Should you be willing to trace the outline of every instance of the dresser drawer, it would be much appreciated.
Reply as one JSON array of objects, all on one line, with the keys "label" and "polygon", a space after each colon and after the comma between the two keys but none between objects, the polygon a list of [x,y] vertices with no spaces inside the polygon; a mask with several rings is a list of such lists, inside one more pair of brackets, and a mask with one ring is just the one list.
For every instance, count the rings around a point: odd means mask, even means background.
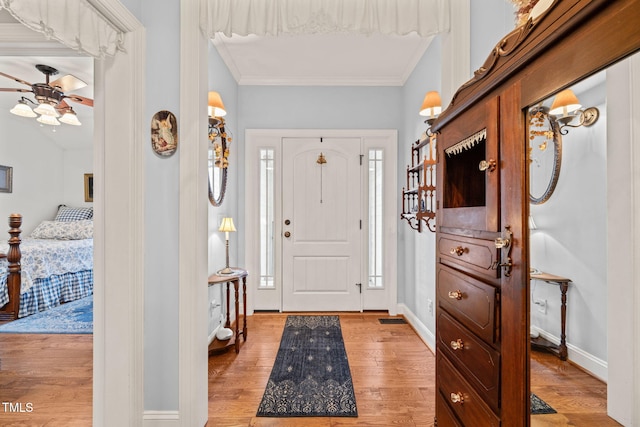
[{"label": "dresser drawer", "polygon": [[461,374],[457,372],[454,366],[440,353],[437,354],[437,370],[439,378],[439,389],[440,397],[444,399],[459,419],[463,425],[468,426],[481,427],[488,426],[493,427],[500,426],[500,420],[468,383],[464,379]]},{"label": "dresser drawer", "polygon": [[438,263],[437,270],[438,281],[437,294],[439,306],[448,312],[458,321],[484,340],[490,343],[496,343],[499,339],[496,323],[498,316],[498,308],[497,299],[499,294],[496,288],[443,265]]},{"label": "dresser drawer", "polygon": [[495,412],[499,408],[500,357],[498,352],[480,340],[445,312],[440,309],[437,320],[437,347],[446,354],[448,358],[476,389],[485,399]]},{"label": "dresser drawer", "polygon": [[495,248],[495,242],[488,240],[483,240],[466,237],[440,234],[438,242],[438,250],[440,257],[440,262],[461,268],[472,273],[479,273],[490,278],[499,278],[500,274],[500,269],[496,268],[499,261],[499,250]]},{"label": "dresser drawer", "polygon": [[436,396],[436,418],[438,427],[464,427],[460,423],[456,418],[444,397],[438,393]]}]

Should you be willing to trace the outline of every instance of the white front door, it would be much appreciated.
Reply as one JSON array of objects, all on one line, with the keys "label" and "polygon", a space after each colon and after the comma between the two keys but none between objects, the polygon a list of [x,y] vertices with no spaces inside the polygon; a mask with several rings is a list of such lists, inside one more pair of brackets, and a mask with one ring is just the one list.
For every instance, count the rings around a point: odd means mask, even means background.
[{"label": "white front door", "polygon": [[361,187],[361,138],[283,138],[282,153],[282,243],[283,311],[361,311],[362,264],[361,259],[362,246]]}]

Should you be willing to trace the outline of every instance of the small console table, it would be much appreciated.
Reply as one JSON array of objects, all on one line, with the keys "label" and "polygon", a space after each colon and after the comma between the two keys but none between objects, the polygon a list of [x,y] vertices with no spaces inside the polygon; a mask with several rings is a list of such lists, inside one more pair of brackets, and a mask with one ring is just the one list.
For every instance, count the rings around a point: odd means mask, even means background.
[{"label": "small console table", "polygon": [[542,272],[530,273],[530,279],[541,280],[551,284],[555,284],[560,287],[561,297],[561,337],[560,345],[556,345],[542,337],[532,338],[530,339],[532,349],[546,350],[556,355],[562,360],[567,360],[568,354],[566,343],[566,321],[567,299],[567,292],[571,279],[566,278]]},{"label": "small console table", "polygon": [[[230,284],[234,286],[235,316],[235,334],[225,346],[216,348],[209,347],[209,352],[212,353],[219,349],[225,349],[232,345],[235,345],[235,352],[239,354],[240,346],[239,338],[241,334],[245,342],[247,338],[247,324],[246,315],[247,309],[246,286],[246,279],[248,275],[246,270],[239,268],[232,267],[232,274],[220,274],[216,273],[209,276],[208,281],[209,286],[220,283],[226,283],[226,319],[225,328],[231,328],[230,317]],[[240,281],[242,281],[243,307],[243,326],[241,332],[239,328],[239,289]]]}]

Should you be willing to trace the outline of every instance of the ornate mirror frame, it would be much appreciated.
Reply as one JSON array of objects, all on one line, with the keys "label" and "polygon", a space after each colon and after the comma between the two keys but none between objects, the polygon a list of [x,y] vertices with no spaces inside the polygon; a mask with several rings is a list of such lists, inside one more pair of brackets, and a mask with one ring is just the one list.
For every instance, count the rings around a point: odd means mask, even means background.
[{"label": "ornate mirror frame", "polygon": [[209,141],[208,150],[208,195],[210,203],[216,207],[221,206],[226,192],[228,172],[228,167],[229,145],[231,141],[231,137],[229,137],[225,128],[225,122],[223,118],[209,117],[208,136]]},{"label": "ornate mirror frame", "polygon": [[[529,109],[529,152],[530,176],[534,177],[533,168],[536,164],[537,159],[534,155],[536,149],[544,152],[548,150],[552,150],[551,169],[544,191],[540,194],[536,193],[530,187],[530,203],[536,205],[544,203],[551,197],[557,185],[560,173],[562,160],[562,135],[560,126],[554,116],[548,113],[548,108],[543,106],[536,106]],[[540,144],[537,143],[542,140]]]}]

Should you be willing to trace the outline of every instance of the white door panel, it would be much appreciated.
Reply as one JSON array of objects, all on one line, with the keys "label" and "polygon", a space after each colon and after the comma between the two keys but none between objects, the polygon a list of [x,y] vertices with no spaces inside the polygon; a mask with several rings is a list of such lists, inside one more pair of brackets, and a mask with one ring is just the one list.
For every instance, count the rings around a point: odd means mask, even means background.
[{"label": "white door panel", "polygon": [[[329,310],[356,311],[361,309],[360,290],[356,283],[361,283],[361,272],[360,185],[360,138],[283,138],[283,217],[285,221],[283,228],[283,311],[325,311]],[[319,164],[318,159],[322,155],[327,163]]]}]

